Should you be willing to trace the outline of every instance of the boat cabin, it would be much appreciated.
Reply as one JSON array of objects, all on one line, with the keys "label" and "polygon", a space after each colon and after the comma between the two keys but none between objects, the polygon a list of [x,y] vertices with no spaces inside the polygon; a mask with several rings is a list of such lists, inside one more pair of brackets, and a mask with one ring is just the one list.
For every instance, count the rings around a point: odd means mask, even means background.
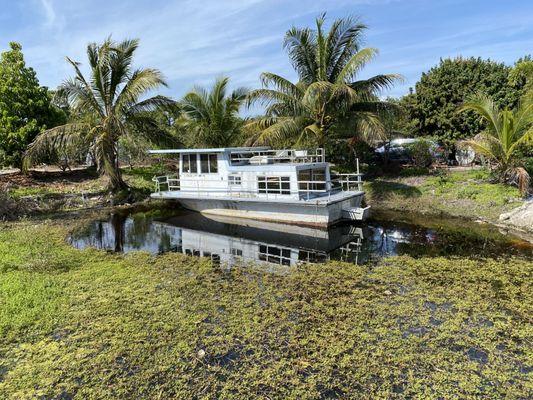
[{"label": "boat cabin", "polygon": [[225,197],[306,200],[327,195],[340,190],[362,190],[360,174],[333,174],[325,158],[323,149],[310,150],[273,150],[268,147],[238,147],[232,148],[158,150],[151,151],[152,154],[171,154],[179,157],[178,175],[155,178],[156,190],[195,194],[199,197]]}]

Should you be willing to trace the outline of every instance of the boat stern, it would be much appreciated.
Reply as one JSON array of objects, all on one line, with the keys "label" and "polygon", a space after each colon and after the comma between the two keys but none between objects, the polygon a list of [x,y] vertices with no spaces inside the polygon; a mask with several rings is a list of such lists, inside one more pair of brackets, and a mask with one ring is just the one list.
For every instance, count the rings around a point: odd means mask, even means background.
[{"label": "boat stern", "polygon": [[368,207],[355,207],[343,208],[342,211],[342,218],[346,220],[357,221],[362,221],[368,218],[370,211],[371,206],[366,206]]}]

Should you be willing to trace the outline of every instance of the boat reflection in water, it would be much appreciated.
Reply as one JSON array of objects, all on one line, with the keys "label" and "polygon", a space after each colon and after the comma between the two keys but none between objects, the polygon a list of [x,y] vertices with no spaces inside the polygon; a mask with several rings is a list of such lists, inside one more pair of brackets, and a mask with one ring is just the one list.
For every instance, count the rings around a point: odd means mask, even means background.
[{"label": "boat reflection in water", "polygon": [[340,226],[327,230],[243,219],[234,219],[218,216],[206,217],[198,213],[185,211],[169,218],[150,218],[142,214],[129,216],[113,213],[108,220],[94,221],[86,227],[73,233],[70,238],[72,245],[79,248],[93,247],[118,252],[145,251],[155,254],[174,252],[211,258],[214,262],[229,266],[250,263],[271,265],[292,266],[300,262],[310,262],[319,263],[329,261],[334,254],[334,258],[357,263],[363,237],[362,228],[348,225]]},{"label": "boat reflection in water", "polygon": [[402,222],[394,222],[390,220],[372,220],[355,226],[347,224],[331,227],[327,230],[220,216],[206,217],[199,213],[175,209],[171,215],[142,213],[127,215],[115,213],[105,220],[93,221],[70,235],[70,242],[77,248],[93,247],[118,252],[147,251],[153,254],[176,252],[198,256],[210,257],[217,263],[228,265],[252,263],[273,266],[293,266],[300,262],[311,262],[318,263],[336,259],[359,264],[385,257],[404,254],[415,257],[432,256],[457,256],[478,257],[515,255],[533,257],[533,248],[531,244],[508,235],[503,235],[493,228],[469,224],[461,227],[456,221],[433,228]]}]

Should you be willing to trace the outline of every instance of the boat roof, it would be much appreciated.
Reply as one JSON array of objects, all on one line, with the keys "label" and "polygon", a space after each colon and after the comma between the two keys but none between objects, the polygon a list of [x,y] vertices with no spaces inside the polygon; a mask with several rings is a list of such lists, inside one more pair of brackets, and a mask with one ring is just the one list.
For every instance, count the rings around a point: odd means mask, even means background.
[{"label": "boat roof", "polygon": [[234,147],[214,148],[192,149],[167,149],[149,150],[148,153],[151,154],[169,154],[192,153],[213,153],[232,152],[236,152],[243,151],[241,152],[258,151],[263,151],[270,150],[270,147],[266,146],[261,147]]}]

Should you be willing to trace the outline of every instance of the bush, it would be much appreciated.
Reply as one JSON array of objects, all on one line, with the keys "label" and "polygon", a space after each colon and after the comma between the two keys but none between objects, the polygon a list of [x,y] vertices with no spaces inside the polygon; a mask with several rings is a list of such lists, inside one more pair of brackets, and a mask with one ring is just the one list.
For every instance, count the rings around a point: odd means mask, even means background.
[{"label": "bush", "polygon": [[426,140],[420,140],[408,146],[408,151],[413,161],[413,164],[417,167],[428,167],[433,163],[433,158],[430,150],[431,146],[430,142]]},{"label": "bush", "polygon": [[529,157],[525,159],[524,163],[524,167],[529,174],[529,175],[533,177],[533,157]]},{"label": "bush", "polygon": [[374,153],[373,148],[363,141],[354,141],[350,146],[346,141],[327,142],[325,150],[327,159],[336,165],[336,169],[348,172],[355,172],[356,158],[359,159],[360,165],[362,168],[362,164],[371,164],[374,159]]},{"label": "bush", "polygon": [[415,167],[411,167],[405,168],[401,170],[399,175],[402,177],[410,177],[428,175],[430,170],[426,167],[422,167],[416,166]]},{"label": "bush", "polygon": [[18,211],[19,206],[17,204],[8,193],[4,190],[0,189],[0,221],[13,219],[18,214],[19,210]]}]

